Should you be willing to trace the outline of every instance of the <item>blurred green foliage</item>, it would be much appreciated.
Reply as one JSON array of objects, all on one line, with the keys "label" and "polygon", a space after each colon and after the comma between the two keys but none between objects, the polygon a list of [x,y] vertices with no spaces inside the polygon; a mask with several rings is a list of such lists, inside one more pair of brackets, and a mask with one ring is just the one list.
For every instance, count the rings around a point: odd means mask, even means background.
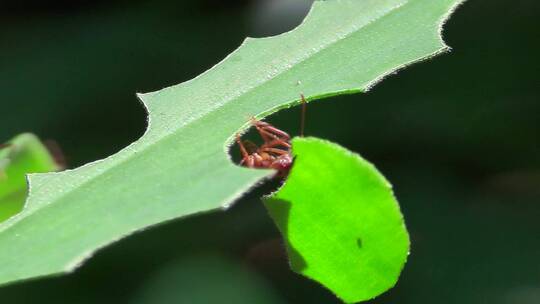
[{"label": "blurred green foliage", "polygon": [[[454,52],[411,67],[388,79],[367,94],[347,96],[309,104],[306,134],[329,139],[360,153],[378,166],[393,183],[411,234],[412,254],[397,287],[372,303],[540,303],[540,268],[537,258],[540,254],[540,118],[540,107],[537,81],[540,21],[540,3],[536,1],[471,0],[461,7],[446,26],[445,37]],[[14,7],[5,4],[0,14],[0,98],[1,112],[0,142],[28,130],[60,143],[71,167],[110,155],[141,136],[145,127],[145,114],[133,93],[151,91],[192,78],[210,67],[239,45],[245,36],[260,36],[277,33],[273,27],[257,22],[265,12],[256,9],[257,1],[228,2],[208,1],[160,1],[102,2],[92,4],[49,7],[43,4]],[[264,276],[270,283],[269,289],[289,303],[339,303],[329,292],[289,271],[280,241],[271,241],[280,236],[258,198],[273,187],[267,184],[241,200],[229,212],[198,216],[145,231],[104,250],[80,270],[71,276],[29,282],[1,288],[0,298],[6,303],[129,303],[144,288],[152,274],[167,266],[169,262],[205,253],[224,255]],[[300,116],[296,108],[275,114],[270,121],[296,135]],[[303,10],[290,17],[299,24]],[[285,23],[276,14],[272,24]]]},{"label": "blurred green foliage", "polygon": [[26,173],[38,173],[55,171],[61,168],[47,148],[36,136],[30,133],[25,133],[16,136],[6,143],[9,145],[0,150],[0,222],[4,221],[22,210],[23,208],[27,193],[27,186]]},{"label": "blurred green foliage", "polygon": [[210,303],[263,304],[277,304],[286,303],[275,294],[268,282],[242,264],[221,256],[216,256],[201,254],[190,257],[185,257],[176,261],[166,264],[154,274],[148,277],[141,290],[133,294],[133,303],[138,304],[175,303],[206,304]]}]

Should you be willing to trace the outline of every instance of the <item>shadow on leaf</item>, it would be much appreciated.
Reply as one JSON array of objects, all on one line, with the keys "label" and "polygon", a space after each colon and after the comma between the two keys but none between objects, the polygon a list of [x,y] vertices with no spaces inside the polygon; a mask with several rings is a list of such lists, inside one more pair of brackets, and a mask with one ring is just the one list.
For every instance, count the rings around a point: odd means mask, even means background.
[{"label": "shadow on leaf", "polygon": [[290,265],[293,270],[300,273],[307,268],[307,264],[305,260],[299,253],[290,243],[288,239],[288,227],[289,215],[291,207],[291,203],[288,201],[279,199],[271,198],[267,198],[264,200],[264,204],[273,220],[275,222],[283,237],[286,247]]}]

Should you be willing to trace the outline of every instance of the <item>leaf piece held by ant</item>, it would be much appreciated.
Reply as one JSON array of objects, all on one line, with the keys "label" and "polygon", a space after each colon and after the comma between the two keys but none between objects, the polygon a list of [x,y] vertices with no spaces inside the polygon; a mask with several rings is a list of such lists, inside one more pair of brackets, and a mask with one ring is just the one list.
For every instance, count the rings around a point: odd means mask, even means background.
[{"label": "leaf piece held by ant", "polygon": [[409,238],[398,203],[394,197],[391,186],[374,166],[359,156],[335,144],[315,138],[294,138],[292,144],[292,150],[295,160],[286,182],[281,189],[265,200],[265,205],[285,239],[291,267],[296,272],[317,281],[332,291],[345,302],[352,303],[372,299],[394,286],[405,264],[409,250]]}]

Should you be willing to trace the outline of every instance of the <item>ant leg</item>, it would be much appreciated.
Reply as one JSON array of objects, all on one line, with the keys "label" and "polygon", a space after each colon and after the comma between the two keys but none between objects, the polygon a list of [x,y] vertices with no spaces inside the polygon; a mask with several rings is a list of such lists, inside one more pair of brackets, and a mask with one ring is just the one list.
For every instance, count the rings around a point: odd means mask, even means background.
[{"label": "ant leg", "polygon": [[264,141],[269,141],[272,139],[276,139],[289,140],[290,136],[285,132],[281,130],[280,130],[268,123],[256,120],[255,118],[252,118],[252,123],[255,127]]},{"label": "ant leg", "polygon": [[[280,131],[280,130],[275,128],[271,126],[270,128],[273,128],[274,130],[269,131],[266,129],[267,128],[261,129],[259,133],[263,133],[272,139],[278,140],[282,140],[286,141],[290,140],[290,136],[286,133],[281,131],[282,133],[283,134],[277,135],[274,133],[278,133],[274,131]],[[265,141],[269,141],[271,140],[267,140]]]},{"label": "ant leg", "polygon": [[266,124],[268,125],[261,127],[266,131],[271,132],[271,133],[276,135],[280,138],[286,140],[290,139],[290,135],[287,133],[269,124]]},{"label": "ant leg", "polygon": [[272,134],[267,133],[269,132],[264,132],[261,126],[261,125],[265,126],[268,125],[268,124],[261,121],[257,120],[253,117],[252,116],[251,121],[252,125],[256,128],[258,132],[262,139],[266,142],[270,141],[276,137]]},{"label": "ant leg", "polygon": [[240,150],[241,153],[243,157],[239,164],[242,165],[244,165],[250,168],[253,168],[255,164],[255,160],[254,156],[249,154],[246,149],[241,140],[239,134],[236,134],[236,141],[239,146]]},{"label": "ant leg", "polygon": [[240,150],[241,153],[243,157],[243,162],[248,156],[249,158],[249,154],[243,144],[240,138],[240,136],[237,132],[236,137],[236,141],[239,146]]},{"label": "ant leg", "polygon": [[265,123],[264,124],[264,125],[255,126],[261,129],[260,132],[263,132],[275,139],[279,139],[288,140],[290,139],[290,135],[287,133],[269,124]]},{"label": "ant leg", "polygon": [[260,149],[264,152],[268,152],[273,153],[280,155],[285,155],[290,153],[287,151],[275,148],[262,148]]},{"label": "ant leg", "polygon": [[266,148],[271,148],[279,146],[281,146],[289,149],[291,146],[289,142],[279,139],[275,139],[277,140],[273,140],[266,143],[261,146],[261,149]]},{"label": "ant leg", "polygon": [[3,149],[11,146],[11,144],[7,143],[3,144],[0,144],[0,149]]}]

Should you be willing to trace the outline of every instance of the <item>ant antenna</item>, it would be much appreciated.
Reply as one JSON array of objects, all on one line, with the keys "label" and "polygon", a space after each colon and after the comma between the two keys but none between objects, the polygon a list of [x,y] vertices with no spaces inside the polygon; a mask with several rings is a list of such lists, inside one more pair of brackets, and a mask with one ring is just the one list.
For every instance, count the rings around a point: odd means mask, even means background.
[{"label": "ant antenna", "polygon": [[301,93],[302,108],[301,113],[301,121],[300,136],[303,137],[304,135],[305,121],[306,107],[306,103],[307,103],[303,93]]}]

